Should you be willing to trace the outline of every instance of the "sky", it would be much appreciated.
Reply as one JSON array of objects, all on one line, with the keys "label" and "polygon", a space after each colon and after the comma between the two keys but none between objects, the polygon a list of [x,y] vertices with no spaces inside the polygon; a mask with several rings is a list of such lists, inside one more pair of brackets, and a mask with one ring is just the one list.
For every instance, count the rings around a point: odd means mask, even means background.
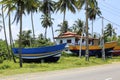
[{"label": "sky", "polygon": [[[120,6],[119,8],[120,4],[120,0],[96,0],[98,1],[98,5],[102,13],[102,15],[104,18],[104,26],[105,28],[107,24],[110,23],[114,26],[113,27],[117,33],[117,35],[120,35]],[[83,9],[79,11],[78,11],[74,14],[69,11],[66,12],[66,19],[68,22],[70,28],[78,18],[79,19],[80,19],[84,21],[85,23],[85,11],[83,6]],[[34,20],[35,32],[36,38],[38,34],[43,33],[43,35],[45,30],[46,29],[42,28],[41,21],[41,13],[34,13]],[[58,13],[60,12],[56,13],[55,13],[51,15],[54,19],[53,23],[54,33],[55,37],[59,35],[59,32],[55,32],[56,29],[59,29],[58,24],[62,23],[63,19],[63,13]],[[101,34],[102,32],[102,19],[98,17],[97,17],[95,21],[94,22],[93,32],[98,33],[96,34]],[[31,24],[31,19],[30,15],[25,14],[27,15],[23,16],[23,30],[30,30],[32,29]],[[18,38],[19,30],[19,24],[14,23],[13,25],[12,23],[12,32],[13,38],[14,40]],[[51,28],[48,28],[47,31],[47,37],[51,39],[52,41],[52,33]],[[6,27],[8,39],[9,39],[8,26],[7,17],[6,19]],[[0,39],[3,39],[4,41],[4,32],[2,28],[2,31],[0,33]],[[91,33],[91,21],[89,21],[89,33]],[[11,21],[13,21],[14,13],[12,13],[12,17]]]}]

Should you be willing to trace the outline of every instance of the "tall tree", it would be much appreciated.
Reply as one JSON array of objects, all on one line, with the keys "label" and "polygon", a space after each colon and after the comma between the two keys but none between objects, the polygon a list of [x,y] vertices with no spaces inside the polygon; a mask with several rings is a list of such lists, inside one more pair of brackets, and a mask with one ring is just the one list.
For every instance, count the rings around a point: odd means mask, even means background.
[{"label": "tall tree", "polygon": [[86,21],[85,25],[86,29],[85,27],[86,31],[85,29],[86,33],[86,49],[87,47],[86,52],[86,59],[88,62],[89,58],[89,51],[88,38],[88,18],[90,18],[89,15],[88,9],[93,9],[97,7],[98,7],[97,1],[95,0],[78,0],[77,3],[77,7],[79,11],[83,6],[85,3],[86,16]]},{"label": "tall tree", "polygon": [[67,9],[71,11],[73,13],[77,12],[76,11],[75,8],[76,10],[76,0],[58,0],[58,3],[57,1],[55,6],[56,8],[57,13],[59,10],[62,14],[63,12],[63,23],[65,21],[66,11]]},{"label": "tall tree", "polygon": [[49,27],[52,26],[53,23],[52,22],[50,17],[45,15],[42,15],[42,19],[41,17],[42,21],[41,23],[42,25],[45,29],[45,39],[47,36],[46,37],[47,34],[47,29],[49,25]]},{"label": "tall tree", "polygon": [[[71,11],[73,13],[77,12],[76,11],[76,0],[58,0],[58,2],[56,2],[55,7],[55,11],[58,11],[56,12],[60,11],[62,14],[63,12],[63,26],[61,26],[62,28],[61,29],[66,29],[67,27],[68,26],[64,26],[64,25],[66,22],[65,18],[67,9]],[[66,28],[64,28],[64,27],[65,27]],[[66,31],[65,30],[65,32],[66,32]]]},{"label": "tall tree", "polygon": [[64,21],[63,23],[59,24],[58,23],[58,27],[60,27],[60,29],[55,30],[60,32],[61,33],[59,34],[64,33],[71,30],[69,29],[71,28],[67,28],[69,27],[68,22],[68,21]]},{"label": "tall tree", "polygon": [[83,30],[84,24],[85,23],[81,20],[80,19],[76,20],[72,27],[71,26],[72,31],[78,33],[76,34],[81,35]]},{"label": "tall tree", "polygon": [[2,3],[2,16],[3,26],[5,38],[5,40],[8,52],[8,57],[10,60],[10,51],[8,45],[7,37],[6,32],[6,28],[4,16],[3,5]]},{"label": "tall tree", "polygon": [[[91,8],[89,6],[88,11],[88,16],[91,21],[92,19],[92,38],[93,36],[93,22],[96,18],[97,14],[99,17],[101,14],[101,13],[100,9],[96,6],[97,7]],[[96,3],[95,3],[96,5],[98,4]]]},{"label": "tall tree", "polygon": [[113,27],[110,23],[106,25],[104,33],[106,39],[109,37],[113,37],[111,36],[116,35],[115,29]]},{"label": "tall tree", "polygon": [[[31,0],[27,1],[26,5],[27,3],[26,9],[28,14],[31,14],[31,22],[32,26],[33,38],[35,41],[35,36],[34,25],[33,16],[34,12],[37,12],[38,8],[41,4],[42,3],[38,0]],[[33,42],[33,44],[34,44],[34,43]]]},{"label": "tall tree", "polygon": [[[26,30],[28,31],[22,31],[22,37],[21,35],[22,42],[23,43],[21,43],[23,47],[31,47],[31,43],[33,42],[33,37],[32,39],[31,32],[32,34],[31,30]],[[20,36],[19,34],[18,36]]]},{"label": "tall tree", "polygon": [[15,14],[14,21],[16,21],[18,23],[19,21],[20,26],[20,30],[19,35],[20,33],[19,42],[19,57],[20,63],[20,67],[22,67],[22,57],[21,59],[22,55],[22,44],[21,46],[22,40],[21,41],[22,31],[22,15],[25,14],[25,9],[26,5],[29,5],[25,3],[27,3],[27,1],[29,2],[29,0],[13,0],[9,1],[14,4],[13,5],[13,6],[10,7],[14,7],[16,12]]},{"label": "tall tree", "polygon": [[[53,22],[52,21],[53,19],[51,18],[51,13],[54,13],[54,9],[55,8],[54,5],[55,5],[55,2],[51,0],[44,0],[41,6],[40,6],[40,11],[42,11],[43,13],[42,17],[44,17],[44,20],[45,20],[45,18],[48,18],[47,22],[48,21],[48,23],[44,22],[44,23],[46,23],[46,26],[44,26],[45,27],[45,30],[47,30],[48,27],[51,27],[52,30],[53,40],[54,40],[54,31],[53,31],[53,26],[52,26]],[[43,24],[43,21],[42,21]],[[47,34],[45,33],[45,34]],[[43,16],[44,15],[44,16]],[[43,18],[42,18],[43,19]],[[46,31],[45,31],[46,32]],[[46,36],[45,36],[46,37]],[[55,42],[55,41],[54,42]]]},{"label": "tall tree", "polygon": [[13,42],[12,34],[11,25],[11,13],[14,9],[14,7],[10,7],[14,5],[11,3],[11,0],[2,0],[1,3],[4,4],[4,7],[3,7],[6,12],[7,10],[8,21],[9,31],[9,35],[10,47],[10,51],[12,55],[14,63],[15,62],[16,62],[14,55],[12,51],[13,45],[14,47]]}]

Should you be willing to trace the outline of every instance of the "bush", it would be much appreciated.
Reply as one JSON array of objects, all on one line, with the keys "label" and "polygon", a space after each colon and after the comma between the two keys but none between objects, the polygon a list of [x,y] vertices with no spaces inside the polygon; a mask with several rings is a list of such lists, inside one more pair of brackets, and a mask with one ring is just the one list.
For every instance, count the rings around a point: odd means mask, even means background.
[{"label": "bush", "polygon": [[1,66],[0,65],[0,70],[6,69],[10,68],[10,66],[6,64]]}]

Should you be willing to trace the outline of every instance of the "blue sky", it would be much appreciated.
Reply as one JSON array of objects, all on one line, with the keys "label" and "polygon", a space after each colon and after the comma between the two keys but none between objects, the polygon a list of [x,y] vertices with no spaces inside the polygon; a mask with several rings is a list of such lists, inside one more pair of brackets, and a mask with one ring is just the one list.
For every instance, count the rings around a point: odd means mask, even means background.
[{"label": "blue sky", "polygon": [[[120,35],[120,6],[119,8],[120,4],[120,0],[98,0],[98,4],[100,9],[102,13],[102,15],[105,19],[104,20],[104,27],[109,23],[111,23],[115,29],[118,35]],[[72,12],[67,11],[66,16],[66,20],[68,21],[69,25],[70,28],[73,25],[74,21],[78,19],[78,18],[84,21],[85,21],[85,11],[83,6],[83,9],[75,14],[71,13]],[[41,19],[40,21],[41,15],[41,13],[36,13],[38,14],[34,14],[34,20],[35,32],[36,36],[41,33],[45,34],[44,33],[44,28],[42,28],[41,23]],[[56,29],[58,29],[60,28],[56,26],[61,23],[63,19],[63,14],[59,13],[54,13],[53,15],[52,13],[52,18],[54,18],[53,25],[54,29],[55,35],[56,36],[60,34],[57,32],[55,32]],[[27,16],[23,16],[23,30],[27,30],[32,29],[31,26],[31,20],[30,16],[26,15]],[[97,18],[94,22],[94,32],[97,32],[95,33],[101,34],[102,26],[101,18],[97,17]],[[19,23],[18,26],[15,22],[13,25],[12,23],[13,38],[16,39],[17,37],[18,32],[19,34]],[[47,37],[48,37],[52,39],[52,37],[51,28],[48,28],[47,33]],[[4,39],[3,29],[0,33],[0,38]],[[89,32],[91,33],[91,21],[89,21],[89,28],[90,28]],[[8,26],[7,28],[8,25],[6,20],[6,25],[7,33],[8,35]],[[15,14],[11,15],[14,16],[14,15]],[[110,21],[107,21],[108,19]],[[106,18],[107,20],[105,20]]]}]

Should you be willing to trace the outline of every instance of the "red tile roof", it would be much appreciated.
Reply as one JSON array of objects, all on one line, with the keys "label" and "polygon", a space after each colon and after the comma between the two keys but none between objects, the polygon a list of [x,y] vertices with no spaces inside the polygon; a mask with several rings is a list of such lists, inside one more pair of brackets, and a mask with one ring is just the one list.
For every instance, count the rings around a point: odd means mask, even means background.
[{"label": "red tile roof", "polygon": [[[69,32],[69,31],[65,33],[61,33],[58,37],[54,37],[54,39],[65,38],[70,38],[72,37],[79,38],[83,37],[73,32]],[[90,38],[88,39],[96,39],[94,38],[88,37]],[[84,36],[83,38],[85,38]]]},{"label": "red tile roof", "polygon": [[80,35],[75,34],[77,33],[69,32],[68,30],[68,32],[60,34],[57,38],[56,36],[55,39],[59,38],[63,38],[74,37],[80,37]]}]

